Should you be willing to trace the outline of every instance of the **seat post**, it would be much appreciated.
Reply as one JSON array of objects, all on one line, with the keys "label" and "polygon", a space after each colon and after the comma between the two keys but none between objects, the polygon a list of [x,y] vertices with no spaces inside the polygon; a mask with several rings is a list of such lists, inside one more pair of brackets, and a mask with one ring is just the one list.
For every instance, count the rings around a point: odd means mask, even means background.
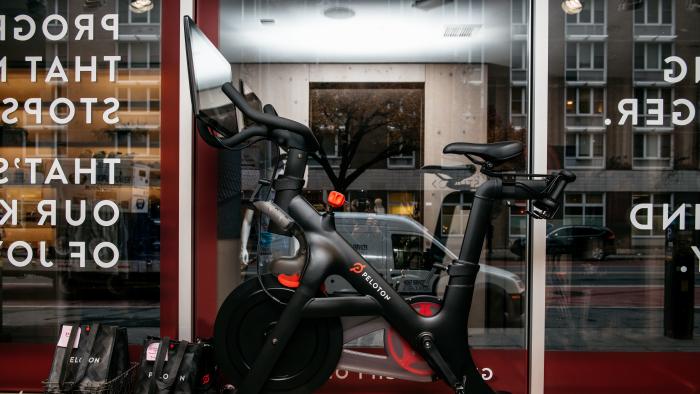
[{"label": "seat post", "polygon": [[490,224],[491,215],[494,202],[491,193],[500,188],[501,184],[500,179],[491,179],[482,184],[477,190],[472,205],[464,235],[459,256],[460,260],[472,263],[478,263],[480,258],[484,240]]}]

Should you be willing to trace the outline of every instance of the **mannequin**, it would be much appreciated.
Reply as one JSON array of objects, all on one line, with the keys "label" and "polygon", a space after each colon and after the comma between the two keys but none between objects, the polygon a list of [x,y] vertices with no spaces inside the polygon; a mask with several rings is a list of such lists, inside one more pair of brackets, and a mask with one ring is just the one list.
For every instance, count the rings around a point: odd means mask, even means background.
[{"label": "mannequin", "polygon": [[386,209],[384,208],[382,199],[380,198],[376,198],[374,201],[374,212],[377,214],[384,214],[386,213]]},{"label": "mannequin", "polygon": [[[260,236],[258,241],[260,250],[266,250],[271,253],[264,257],[259,255],[260,263],[264,264],[271,261],[275,252],[279,253],[280,249],[287,249],[283,255],[290,255],[294,253],[298,247],[298,241],[292,237],[293,242],[291,250],[288,244],[289,237],[287,237],[267,232],[267,221],[261,220]],[[243,270],[250,262],[250,258],[247,246],[253,224],[254,214],[254,210],[247,208],[242,221],[241,233],[241,243],[240,260]],[[286,159],[282,159],[275,171],[273,179],[276,179],[279,175],[283,174],[286,163]],[[304,176],[305,186],[308,181],[308,165],[305,170]],[[274,200],[275,191],[270,189],[269,198]]]}]

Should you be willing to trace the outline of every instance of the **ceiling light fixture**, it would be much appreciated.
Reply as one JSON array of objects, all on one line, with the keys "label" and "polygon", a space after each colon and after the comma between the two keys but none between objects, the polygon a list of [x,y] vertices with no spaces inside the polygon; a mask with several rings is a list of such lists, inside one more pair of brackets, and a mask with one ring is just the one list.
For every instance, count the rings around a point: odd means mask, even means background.
[{"label": "ceiling light fixture", "polygon": [[471,37],[480,31],[482,25],[470,24],[463,24],[459,25],[446,25],[443,32],[444,37],[454,38],[458,38]]},{"label": "ceiling light fixture", "polygon": [[262,18],[258,21],[264,26],[274,25],[276,21],[272,18]]},{"label": "ceiling light fixture", "polygon": [[420,9],[424,11],[428,11],[433,9],[444,5],[448,3],[452,3],[454,0],[417,0],[413,2],[412,7]]},{"label": "ceiling light fixture", "polygon": [[350,8],[338,6],[339,7],[331,7],[323,11],[324,16],[328,17],[328,18],[341,20],[346,19],[350,19],[356,15],[355,11]]},{"label": "ceiling light fixture", "polygon": [[573,15],[580,13],[582,10],[583,6],[580,0],[567,0],[562,2],[561,6],[563,10],[566,14]]},{"label": "ceiling light fixture", "polygon": [[129,7],[131,11],[138,14],[147,12],[154,8],[154,3],[150,0],[132,0]]}]

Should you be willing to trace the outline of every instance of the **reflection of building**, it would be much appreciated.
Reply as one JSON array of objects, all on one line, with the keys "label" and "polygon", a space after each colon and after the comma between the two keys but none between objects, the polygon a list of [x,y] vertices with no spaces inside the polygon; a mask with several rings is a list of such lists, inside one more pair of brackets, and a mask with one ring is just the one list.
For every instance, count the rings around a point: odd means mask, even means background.
[{"label": "reflection of building", "polygon": [[[72,181],[73,162],[77,158],[87,164],[92,157],[98,161],[98,177],[96,186],[84,181],[80,185],[42,184],[41,180],[31,186],[27,169],[12,170],[10,182],[0,190],[0,198],[21,200],[23,215],[17,228],[6,227],[6,240],[48,240],[53,247],[57,240],[95,242],[95,231],[70,229],[60,219],[57,226],[36,226],[36,204],[42,199],[54,199],[59,201],[86,199],[90,205],[99,200],[112,200],[118,204],[122,212],[121,219],[114,227],[121,227],[116,232],[100,236],[120,246],[122,260],[157,258],[158,225],[160,188],[160,1],[154,1],[155,8],[149,12],[138,14],[129,11],[129,0],[107,0],[94,7],[83,1],[49,0],[26,7],[9,7],[3,13],[8,20],[6,28],[13,30],[15,14],[27,14],[39,22],[48,14],[59,14],[68,21],[68,35],[59,41],[46,40],[39,28],[32,39],[19,46],[12,39],[2,43],[12,47],[4,52],[8,57],[7,82],[0,84],[0,97],[16,98],[20,107],[13,114],[19,121],[13,125],[1,125],[0,156],[11,160],[15,158],[41,158],[47,163],[58,157],[68,178]],[[65,97],[75,105],[75,117],[66,125],[55,124],[48,115],[51,102],[60,97]],[[73,23],[78,14],[94,14],[95,28],[91,39],[75,40],[76,32]],[[114,185],[108,185],[99,163],[106,157],[121,157]],[[102,101],[111,96],[119,101],[119,123],[111,125],[103,121],[102,112],[108,108]],[[80,82],[76,81],[76,55],[81,57],[83,67],[93,55],[97,61],[96,81],[90,81],[90,71],[82,71]],[[45,81],[45,77],[55,57],[59,60],[68,77],[68,82]],[[113,39],[112,32],[99,28],[101,18],[108,14],[119,14],[119,40]],[[23,56],[42,56],[44,60],[37,65],[37,83],[30,82],[30,69]],[[110,81],[109,65],[104,56],[122,55],[115,81]],[[24,111],[24,103],[31,98],[40,98],[42,110],[39,116]],[[86,106],[79,103],[81,98],[97,98],[92,107],[91,123],[87,122]],[[66,105],[58,105],[56,111],[61,118],[68,113]],[[60,28],[54,20],[46,28],[55,34]],[[38,171],[40,177],[44,177],[48,168],[42,167]]]},{"label": "reflection of building", "polygon": [[[628,214],[633,205],[645,202],[659,206],[655,216],[661,216],[661,204],[670,203],[672,208],[683,202],[697,203],[698,175],[697,120],[686,126],[671,125],[672,100],[684,97],[696,103],[700,91],[693,81],[692,75],[673,85],[663,81],[663,70],[672,68],[663,61],[670,55],[680,56],[691,66],[697,54],[693,52],[698,42],[698,14],[687,8],[688,2],[677,0],[641,1],[635,10],[621,10],[616,1],[595,0],[587,2],[581,14],[565,16],[553,1],[550,7],[550,49],[559,56],[550,57],[550,94],[549,143],[554,151],[550,152],[549,168],[570,168],[578,174],[578,180],[568,188],[561,224],[578,224],[606,225],[614,231],[621,249],[663,246],[663,232],[660,224],[651,231],[632,231]],[[629,98],[638,100],[639,123],[634,126],[629,118],[624,125],[618,125],[620,100]],[[652,99],[663,99],[661,123],[656,124],[650,113],[656,106]],[[612,125],[605,126],[604,119],[612,119]]]}]

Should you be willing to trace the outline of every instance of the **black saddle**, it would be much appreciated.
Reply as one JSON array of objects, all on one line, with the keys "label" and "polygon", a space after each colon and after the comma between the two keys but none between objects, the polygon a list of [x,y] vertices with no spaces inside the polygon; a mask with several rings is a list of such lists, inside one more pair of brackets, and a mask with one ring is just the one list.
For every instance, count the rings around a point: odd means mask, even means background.
[{"label": "black saddle", "polygon": [[[481,159],[492,166],[496,166],[511,159],[520,155],[523,149],[523,144],[518,141],[503,141],[505,142],[487,143],[452,143],[448,145],[443,149],[443,153],[448,154],[461,154],[466,156],[473,161],[473,157],[477,157]],[[476,164],[484,164],[477,161]]]}]

